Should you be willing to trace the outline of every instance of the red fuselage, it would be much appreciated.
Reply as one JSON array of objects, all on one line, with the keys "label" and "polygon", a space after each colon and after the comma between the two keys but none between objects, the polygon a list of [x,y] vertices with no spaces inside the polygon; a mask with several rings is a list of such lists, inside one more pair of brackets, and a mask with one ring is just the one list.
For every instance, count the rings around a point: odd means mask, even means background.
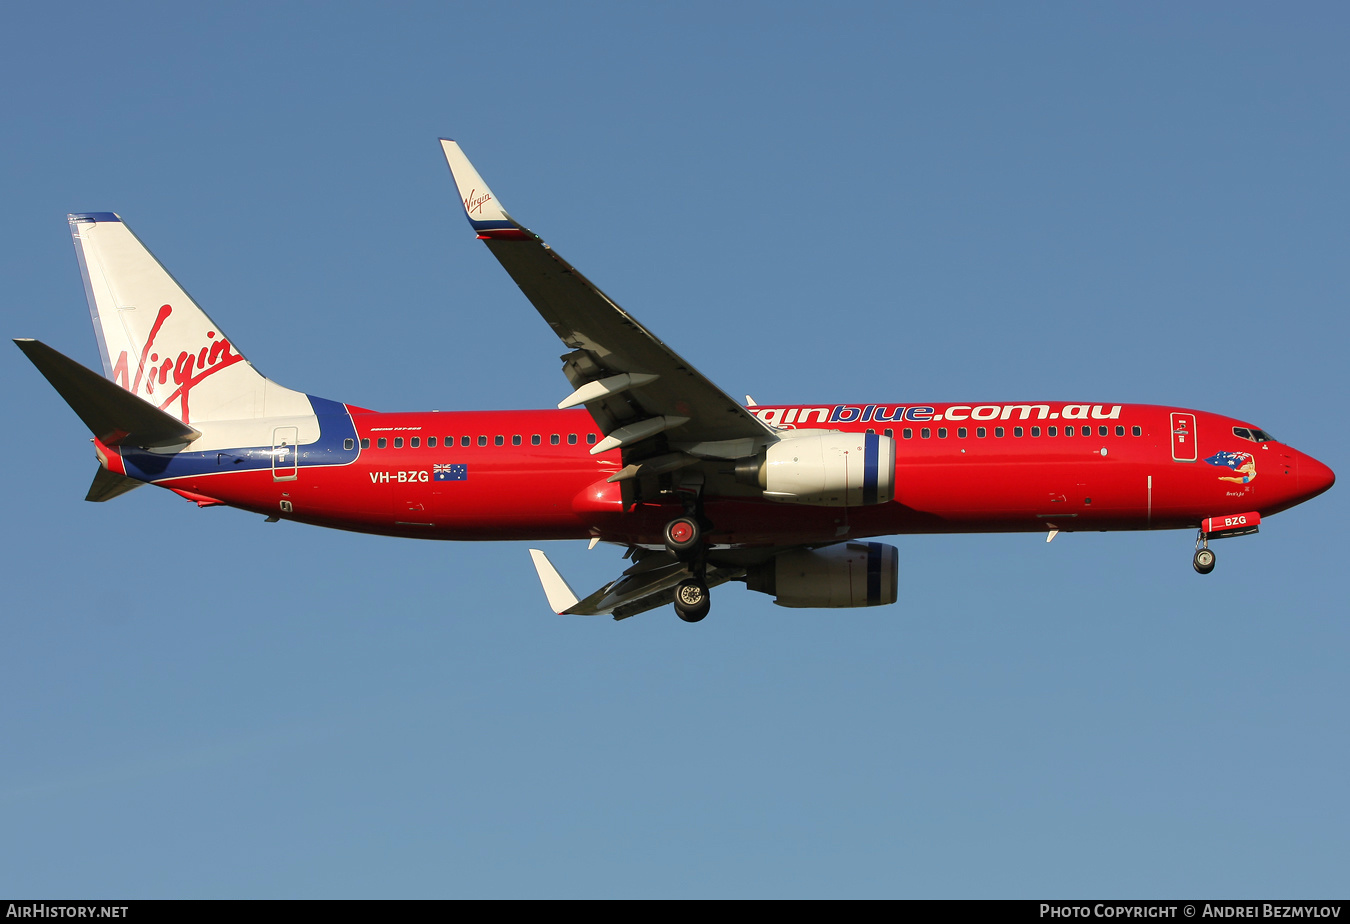
[{"label": "red fuselage", "polygon": [[[1266,517],[1324,492],[1335,480],[1329,467],[1235,419],[1188,409],[1142,405],[1073,405],[1051,402],[1026,405],[843,405],[754,408],[754,413],[771,424],[892,435],[896,445],[895,497],[891,503],[843,508],[784,504],[756,498],[705,497],[710,542],[721,545],[813,544],[880,535],[914,533],[1197,528],[1203,518],[1255,511]],[[601,436],[585,410],[377,413],[343,406],[354,429],[352,454],[338,465],[303,454],[292,469],[217,470],[153,480],[202,504],[216,502],[316,525],[406,537],[459,540],[603,539],[622,543],[660,545],[664,526],[680,509],[677,503],[639,503],[626,510],[619,485],[605,481],[622,467],[619,450],[590,455],[590,446]]]}]

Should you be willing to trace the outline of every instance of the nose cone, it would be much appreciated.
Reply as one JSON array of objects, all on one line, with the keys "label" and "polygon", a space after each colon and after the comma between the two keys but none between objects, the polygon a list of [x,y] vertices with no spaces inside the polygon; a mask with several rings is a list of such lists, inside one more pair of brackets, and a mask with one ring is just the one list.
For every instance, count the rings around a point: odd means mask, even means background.
[{"label": "nose cone", "polygon": [[1297,487],[1303,500],[1313,497],[1329,489],[1335,482],[1335,474],[1328,466],[1303,453],[1299,458],[1296,471]]}]

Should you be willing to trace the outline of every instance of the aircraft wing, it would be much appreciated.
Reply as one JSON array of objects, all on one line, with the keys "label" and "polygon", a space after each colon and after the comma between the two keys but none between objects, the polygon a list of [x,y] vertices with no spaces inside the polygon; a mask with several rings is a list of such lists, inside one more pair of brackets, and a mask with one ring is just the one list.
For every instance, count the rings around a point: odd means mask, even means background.
[{"label": "aircraft wing", "polygon": [[[774,438],[770,429],[695,369],[503,209],[454,140],[440,141],[471,226],[571,352],[564,356],[564,371],[575,390],[559,407],[586,406],[606,437],[590,450],[593,454],[621,447],[626,464],[665,454],[658,465],[678,466],[682,459],[665,452],[665,448],[690,449],[698,456],[730,458],[747,455]],[[666,448],[653,439],[664,433]]]},{"label": "aircraft wing", "polygon": [[[634,562],[619,578],[606,584],[584,599],[579,599],[542,551],[531,548],[530,553],[551,608],[560,615],[611,615],[617,620],[673,603],[675,586],[690,576],[687,566],[668,551],[634,548],[629,552]],[[710,567],[706,575],[706,584],[710,588],[745,575],[744,569],[730,566]]]}]

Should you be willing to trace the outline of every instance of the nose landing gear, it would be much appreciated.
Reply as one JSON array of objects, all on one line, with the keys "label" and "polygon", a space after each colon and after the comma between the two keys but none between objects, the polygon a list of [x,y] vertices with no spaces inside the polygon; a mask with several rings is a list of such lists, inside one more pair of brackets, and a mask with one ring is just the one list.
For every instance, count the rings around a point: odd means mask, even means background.
[{"label": "nose landing gear", "polygon": [[1213,551],[1208,548],[1206,535],[1202,529],[1196,541],[1196,549],[1193,559],[1193,569],[1200,574],[1208,574],[1213,571],[1216,563],[1216,557]]}]

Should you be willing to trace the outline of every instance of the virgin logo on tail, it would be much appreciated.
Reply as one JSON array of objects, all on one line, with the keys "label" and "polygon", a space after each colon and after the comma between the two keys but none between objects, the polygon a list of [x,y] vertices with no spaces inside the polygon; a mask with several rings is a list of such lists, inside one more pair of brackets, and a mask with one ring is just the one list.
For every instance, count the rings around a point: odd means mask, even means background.
[{"label": "virgin logo on tail", "polygon": [[[176,401],[180,401],[182,422],[190,424],[189,398],[192,388],[211,375],[242,360],[242,356],[233,352],[229,341],[222,337],[201,347],[199,351],[180,351],[175,359],[168,356],[161,358],[157,352],[152,352],[156,339],[163,325],[173,313],[172,307],[166,304],[161,307],[140,355],[134,379],[130,377],[128,351],[123,350],[113,367],[113,379],[120,386],[139,395],[144,384],[143,397],[154,396],[157,386],[166,386],[170,379],[177,387],[157,405],[162,411]],[[210,341],[217,337],[216,331],[207,331],[206,336]]]}]

